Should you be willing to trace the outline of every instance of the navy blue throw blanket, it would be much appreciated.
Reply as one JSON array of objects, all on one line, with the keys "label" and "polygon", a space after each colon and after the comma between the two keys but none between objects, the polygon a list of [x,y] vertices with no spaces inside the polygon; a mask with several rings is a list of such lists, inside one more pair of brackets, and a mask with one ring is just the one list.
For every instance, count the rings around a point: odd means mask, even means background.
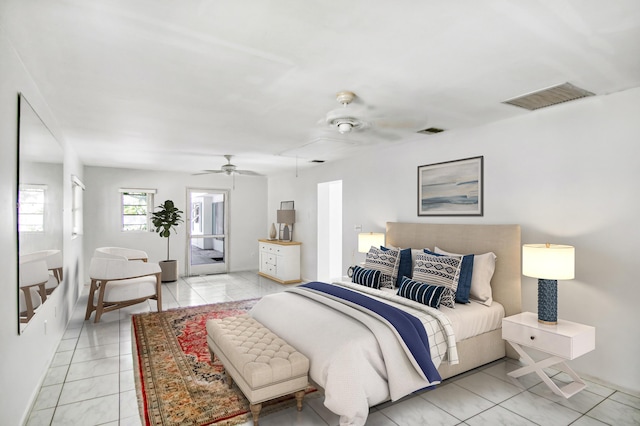
[{"label": "navy blue throw blanket", "polygon": [[430,350],[427,334],[422,323],[414,316],[400,309],[346,288],[319,282],[311,282],[298,287],[304,287],[331,295],[353,303],[363,307],[386,319],[396,329],[427,378],[431,382],[440,381],[441,377],[431,361]]}]

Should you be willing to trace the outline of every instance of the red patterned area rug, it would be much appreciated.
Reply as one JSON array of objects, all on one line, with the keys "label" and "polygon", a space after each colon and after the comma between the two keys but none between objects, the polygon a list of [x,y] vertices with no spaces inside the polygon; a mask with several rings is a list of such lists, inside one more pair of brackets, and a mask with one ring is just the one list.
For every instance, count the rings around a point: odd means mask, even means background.
[{"label": "red patterned area rug", "polygon": [[[235,385],[229,390],[223,366],[216,357],[212,363],[206,340],[206,320],[212,318],[220,318],[247,313],[259,299],[248,300],[168,310],[164,312],[134,315],[132,320],[134,372],[139,409],[143,425],[181,426],[186,425],[200,426],[205,425],[230,426],[246,422],[252,418],[249,408],[249,402]],[[286,408],[295,406],[295,397],[289,396],[264,403],[260,416]],[[307,393],[315,392],[314,388],[308,387]]]}]

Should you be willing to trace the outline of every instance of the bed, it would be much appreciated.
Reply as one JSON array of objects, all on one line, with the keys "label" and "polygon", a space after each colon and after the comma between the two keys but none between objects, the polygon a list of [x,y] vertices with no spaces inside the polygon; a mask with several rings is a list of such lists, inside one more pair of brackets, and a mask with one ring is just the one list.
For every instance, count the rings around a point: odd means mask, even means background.
[{"label": "bed", "polygon": [[[340,416],[341,425],[360,425],[365,423],[370,407],[388,400],[393,400],[434,383],[417,368],[412,369],[412,358],[404,359],[400,348],[404,344],[391,345],[376,334],[372,325],[354,320],[332,301],[319,303],[316,296],[308,296],[308,289],[297,288],[264,297],[252,310],[250,314],[309,358],[311,380],[325,391],[325,406]],[[492,252],[496,254],[495,270],[491,279],[491,307],[477,303],[436,310],[426,307],[418,308],[410,301],[400,308],[418,316],[418,309],[434,315],[428,319],[419,318],[430,332],[431,358],[442,380],[506,356],[517,357],[501,338],[500,318],[521,312],[520,271],[520,225],[461,225],[387,222],[385,246],[420,249],[438,247],[453,253],[478,254]],[[468,319],[473,309],[488,312],[492,310],[500,314],[490,314],[489,330],[474,331]],[[364,294],[397,307],[400,296],[378,294],[379,290],[361,289]],[[345,284],[351,291],[363,286]]]}]

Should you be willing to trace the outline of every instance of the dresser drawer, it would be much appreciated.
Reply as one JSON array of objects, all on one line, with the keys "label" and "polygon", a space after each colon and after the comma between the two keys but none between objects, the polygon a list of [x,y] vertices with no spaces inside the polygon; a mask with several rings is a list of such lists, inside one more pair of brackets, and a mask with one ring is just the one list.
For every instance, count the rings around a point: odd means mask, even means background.
[{"label": "dresser drawer", "polygon": [[571,358],[571,347],[572,343],[570,337],[553,333],[549,333],[539,329],[524,326],[504,321],[503,323],[502,332],[503,339],[517,343],[521,345],[536,349],[565,358]]},{"label": "dresser drawer", "polygon": [[277,268],[275,265],[271,265],[267,264],[260,271],[264,273],[273,276],[277,276]]},{"label": "dresser drawer", "polygon": [[263,252],[267,252],[271,251],[270,248],[271,250],[273,246],[269,244],[265,243],[260,243],[259,246],[259,250]]},{"label": "dresser drawer", "polygon": [[277,264],[277,257],[275,254],[269,253],[265,253],[262,257],[263,261],[268,264],[275,265]]}]

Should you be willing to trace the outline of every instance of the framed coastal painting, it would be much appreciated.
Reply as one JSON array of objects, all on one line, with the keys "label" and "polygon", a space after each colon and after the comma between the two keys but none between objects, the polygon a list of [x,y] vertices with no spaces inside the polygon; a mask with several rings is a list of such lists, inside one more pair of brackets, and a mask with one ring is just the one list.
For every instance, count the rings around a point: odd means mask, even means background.
[{"label": "framed coastal painting", "polygon": [[418,216],[483,216],[483,156],[458,160],[418,166]]}]

